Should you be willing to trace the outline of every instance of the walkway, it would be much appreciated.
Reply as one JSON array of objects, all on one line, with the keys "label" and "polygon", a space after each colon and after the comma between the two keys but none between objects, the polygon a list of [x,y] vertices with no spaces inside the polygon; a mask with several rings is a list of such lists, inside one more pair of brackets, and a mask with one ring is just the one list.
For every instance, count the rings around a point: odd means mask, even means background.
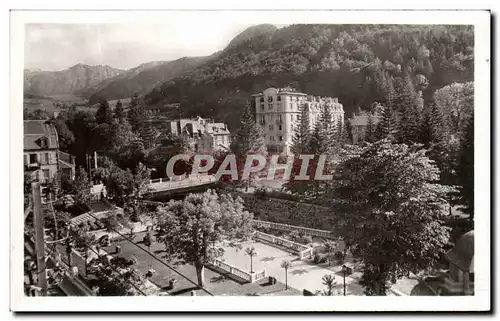
[{"label": "walkway", "polygon": [[[326,288],[322,283],[322,277],[327,274],[334,274],[337,283],[336,290],[339,296],[343,294],[343,276],[340,266],[328,268],[298,260],[297,256],[263,243],[257,242],[249,242],[244,244],[242,249],[238,249],[230,246],[225,246],[224,258],[226,262],[239,268],[250,271],[250,258],[245,254],[245,248],[254,246],[258,254],[253,259],[253,270],[258,272],[265,268],[267,275],[276,277],[278,281],[285,283],[285,273],[283,268],[281,268],[281,261],[286,260],[290,261],[292,265],[288,272],[288,285],[300,291],[306,289],[314,293],[322,290]],[[353,277],[346,276],[346,295],[364,295],[362,288]]]}]

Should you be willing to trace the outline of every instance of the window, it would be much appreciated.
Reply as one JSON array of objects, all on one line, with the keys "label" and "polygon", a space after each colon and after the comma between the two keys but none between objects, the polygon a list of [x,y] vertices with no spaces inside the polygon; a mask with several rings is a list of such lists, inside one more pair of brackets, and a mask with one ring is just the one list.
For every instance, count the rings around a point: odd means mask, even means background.
[{"label": "window", "polygon": [[474,273],[469,273],[469,280],[470,282],[474,282]]},{"label": "window", "polygon": [[274,130],[274,128],[273,124],[270,124],[269,126],[269,130]]},{"label": "window", "polygon": [[273,109],[273,104],[271,103],[268,104],[268,109],[271,110]]},{"label": "window", "polygon": [[282,123],[282,115],[278,115],[278,122],[281,123]]},{"label": "window", "polygon": [[275,141],[274,136],[270,136],[270,141],[274,141],[274,139]]},{"label": "window", "polygon": [[43,153],[42,156],[41,163],[45,165],[48,164],[49,164],[49,153]]},{"label": "window", "polygon": [[268,97],[268,102],[272,102],[273,101],[273,97],[271,96]]},{"label": "window", "polygon": [[261,101],[263,104],[264,100],[264,97],[261,97],[260,99],[260,103]]},{"label": "window", "polygon": [[278,129],[281,131],[282,129],[282,125],[279,125]]},{"label": "window", "polygon": [[274,115],[269,115],[269,120],[272,121],[273,121],[274,117]]},{"label": "window", "polygon": [[281,101],[281,96],[278,96],[277,99],[277,101]]},{"label": "window", "polygon": [[261,110],[264,111],[265,107],[265,105],[263,104],[261,104]]},{"label": "window", "polygon": [[30,154],[29,156],[29,160],[30,164],[37,163],[37,154]]},{"label": "window", "polygon": [[283,141],[283,136],[280,135],[279,137],[278,135],[279,141]]},{"label": "window", "polygon": [[40,146],[43,148],[47,148],[48,146],[48,139],[46,137],[42,137],[41,139],[40,137]]},{"label": "window", "polygon": [[43,171],[43,177],[44,179],[48,179],[50,178],[49,175],[50,173],[48,169],[41,170]]}]

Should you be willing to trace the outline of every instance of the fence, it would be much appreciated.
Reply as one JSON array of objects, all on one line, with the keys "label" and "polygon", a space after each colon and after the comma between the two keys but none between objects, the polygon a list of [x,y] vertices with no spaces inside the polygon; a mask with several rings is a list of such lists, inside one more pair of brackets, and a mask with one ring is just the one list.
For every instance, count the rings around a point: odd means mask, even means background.
[{"label": "fence", "polygon": [[321,237],[328,238],[336,238],[331,231],[316,229],[297,226],[280,223],[258,220],[253,220],[253,225],[257,227],[261,227],[287,231],[297,231],[300,233]]},{"label": "fence", "polygon": [[221,269],[230,273],[248,282],[253,283],[257,281],[266,277],[266,271],[264,270],[260,272],[256,273],[251,273],[244,271],[224,262],[216,259],[211,263],[215,266],[221,268]]},{"label": "fence", "polygon": [[212,183],[217,181],[216,177],[212,175],[208,176],[195,176],[180,180],[171,180],[164,178],[150,180],[150,186],[155,190],[164,190],[175,189],[184,187],[188,187],[207,184]]},{"label": "fence", "polygon": [[255,231],[255,237],[262,240],[275,244],[280,245],[286,248],[291,250],[295,253],[297,253],[300,259],[303,260],[313,255],[313,248],[288,240],[278,237],[257,231]]}]

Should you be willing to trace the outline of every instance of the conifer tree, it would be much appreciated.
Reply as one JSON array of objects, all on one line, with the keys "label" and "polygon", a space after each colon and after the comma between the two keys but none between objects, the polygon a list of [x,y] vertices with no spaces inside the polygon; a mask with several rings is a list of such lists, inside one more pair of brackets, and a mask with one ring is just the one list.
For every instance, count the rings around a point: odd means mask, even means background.
[{"label": "conifer tree", "polygon": [[121,120],[125,117],[124,111],[121,100],[118,100],[115,106],[114,112],[115,116],[116,119]]},{"label": "conifer tree", "polygon": [[367,123],[367,125],[365,137],[364,140],[370,143],[374,142],[376,139],[376,126],[373,115],[372,113],[369,113]]},{"label": "conifer tree", "polygon": [[140,129],[140,136],[143,142],[146,149],[153,147],[155,138],[156,138],[156,133],[151,121],[149,118],[144,121],[143,121],[142,125]]},{"label": "conifer tree", "polygon": [[237,131],[234,134],[231,144],[231,149],[236,155],[245,157],[250,154],[266,154],[267,152],[264,133],[261,127],[256,124],[254,114],[252,111],[251,106],[247,101],[241,119],[241,124]]},{"label": "conifer tree", "polygon": [[113,116],[112,111],[107,101],[103,99],[102,99],[99,104],[98,110],[97,110],[95,115],[96,121],[99,124],[105,124],[112,125],[113,123]]},{"label": "conifer tree", "polygon": [[474,115],[472,114],[467,123],[461,141],[461,149],[457,167],[458,181],[460,185],[460,192],[462,200],[465,205],[465,211],[470,215],[470,219],[473,219],[474,213]]},{"label": "conifer tree", "polygon": [[328,154],[332,151],[335,142],[336,134],[335,126],[333,126],[331,112],[328,106],[323,106],[321,114],[319,119],[314,125],[311,137],[311,152],[315,154],[315,155]]},{"label": "conifer tree", "polygon": [[407,75],[404,82],[398,97],[399,103],[398,110],[402,111],[398,130],[399,142],[409,144],[417,143],[419,138],[421,129],[419,107],[419,99],[414,87],[413,83],[409,75]]},{"label": "conifer tree", "polygon": [[393,109],[388,105],[383,108],[382,112],[382,116],[380,121],[377,125],[375,136],[377,140],[386,139],[393,140],[396,133],[395,134],[397,124],[394,116]]},{"label": "conifer tree", "polygon": [[145,118],[145,114],[144,111],[139,103],[139,99],[137,95],[138,94],[135,94],[131,101],[131,104],[128,111],[127,117],[129,122],[132,127],[132,130],[135,132],[139,131],[143,122]]},{"label": "conifer tree", "polygon": [[296,155],[303,154],[309,151],[310,147],[311,137],[311,133],[310,122],[309,111],[306,106],[302,106],[301,111],[298,117],[299,117],[295,126],[294,134],[292,138],[292,142],[291,149],[292,153]]}]

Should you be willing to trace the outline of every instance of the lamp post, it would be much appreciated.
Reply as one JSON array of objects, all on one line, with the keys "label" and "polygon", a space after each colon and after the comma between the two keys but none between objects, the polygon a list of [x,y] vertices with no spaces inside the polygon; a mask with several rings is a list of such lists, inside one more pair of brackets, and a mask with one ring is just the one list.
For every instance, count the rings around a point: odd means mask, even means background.
[{"label": "lamp post", "polygon": [[343,279],[343,295],[346,296],[346,284],[345,280],[346,276],[347,268],[345,264],[342,265]]}]

